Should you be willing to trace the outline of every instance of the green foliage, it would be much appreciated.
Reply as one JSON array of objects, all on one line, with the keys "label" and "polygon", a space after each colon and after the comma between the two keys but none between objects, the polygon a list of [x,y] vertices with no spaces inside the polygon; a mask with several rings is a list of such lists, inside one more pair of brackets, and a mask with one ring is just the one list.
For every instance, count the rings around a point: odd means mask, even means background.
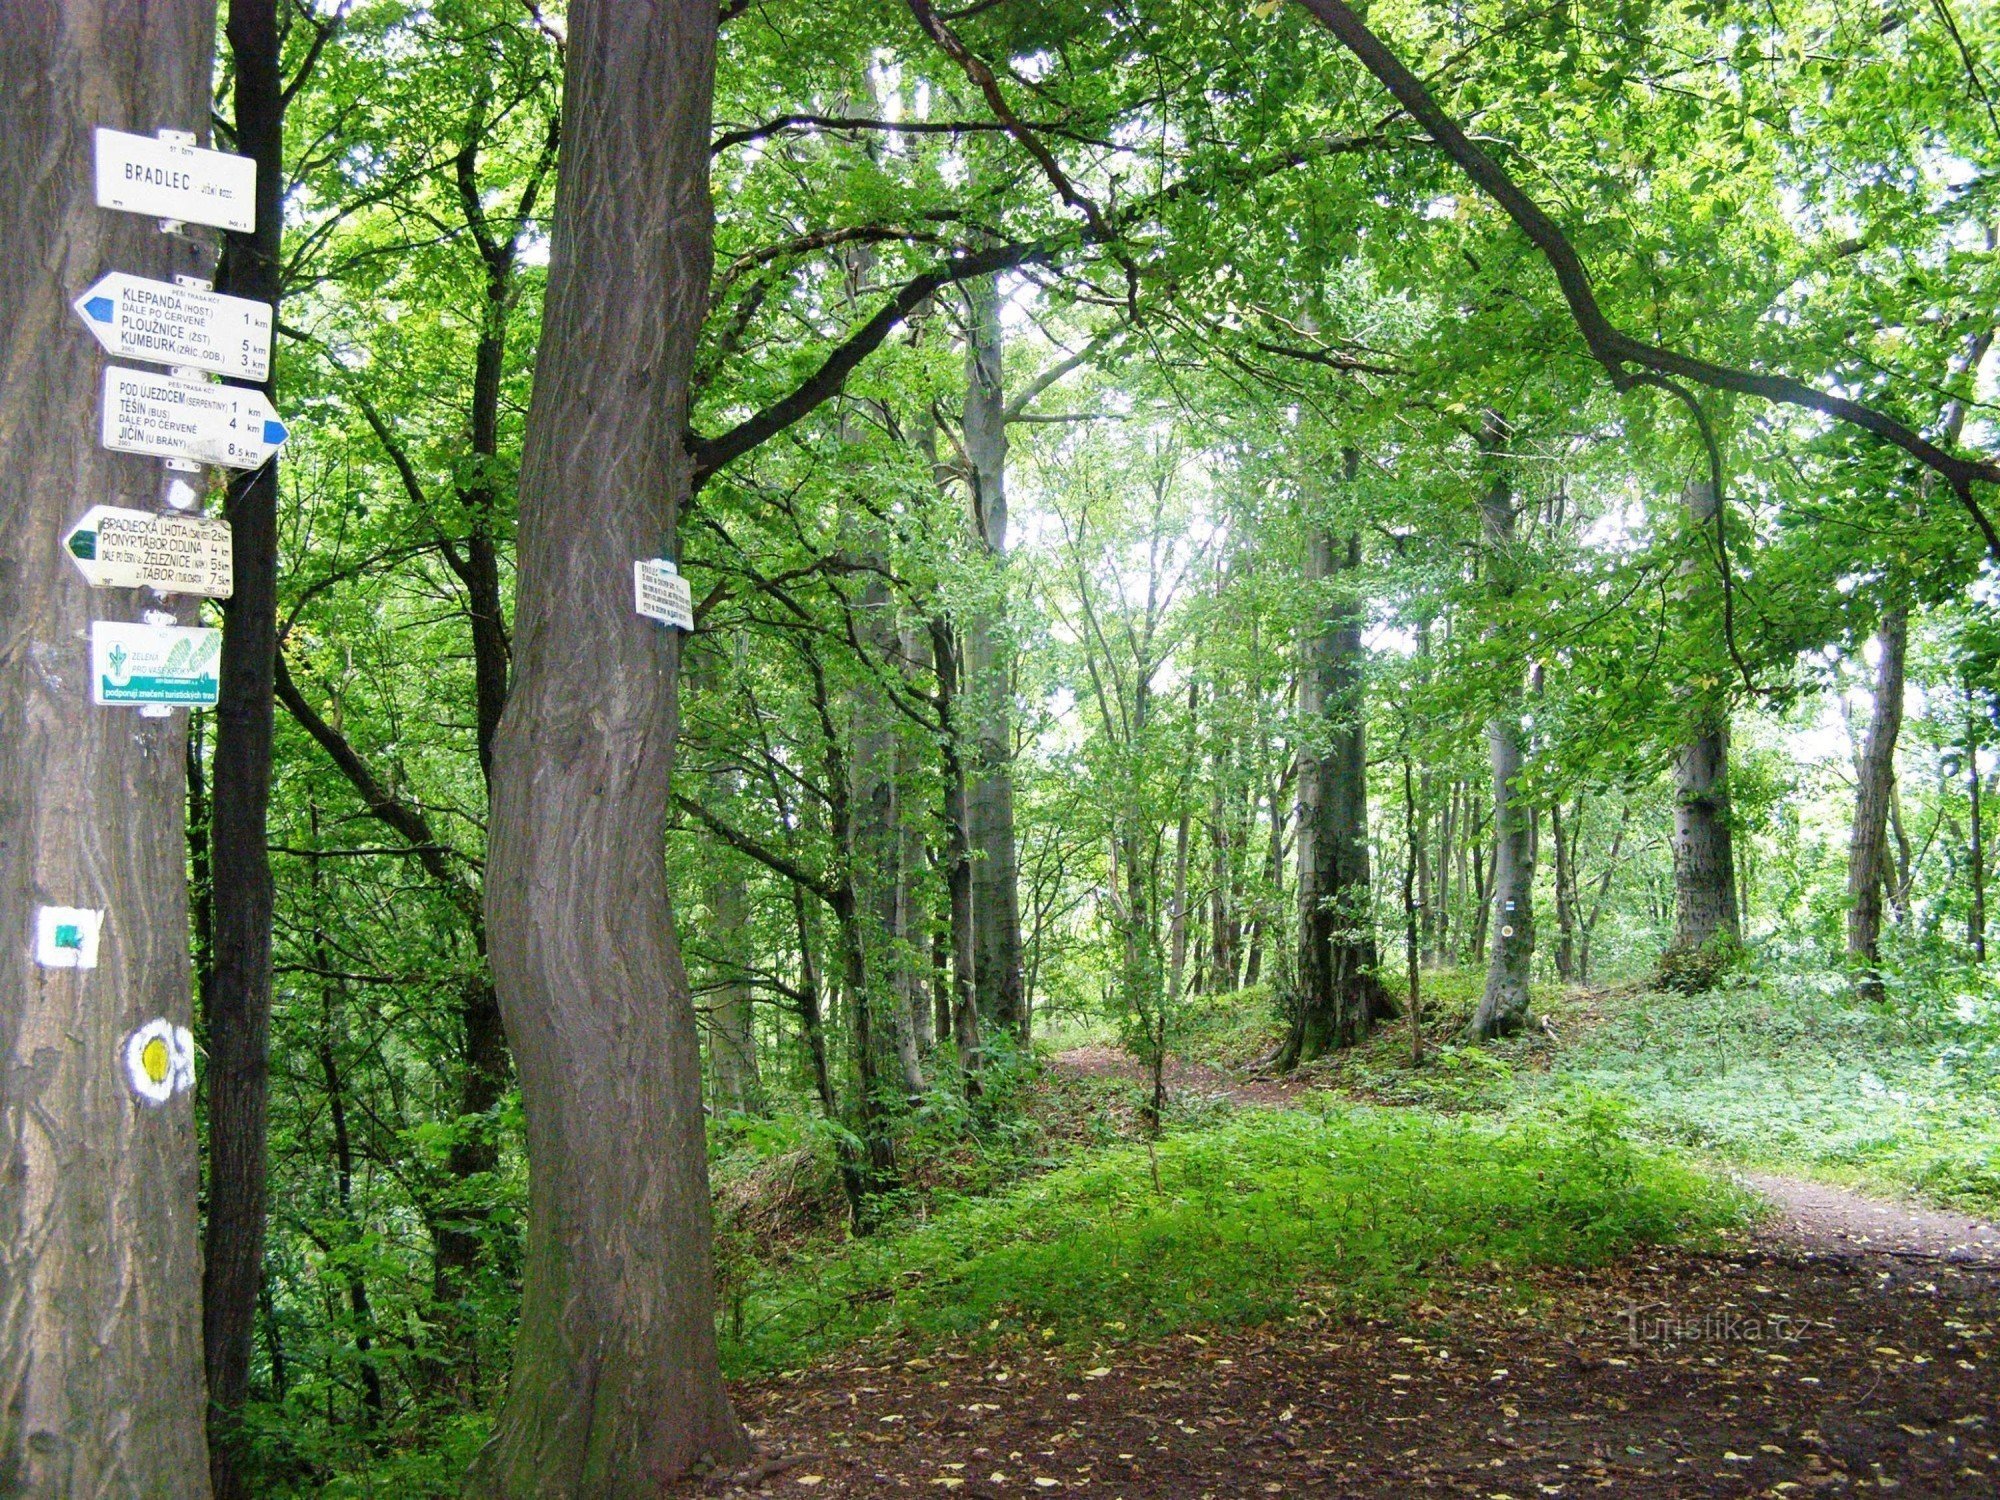
[{"label": "green foliage", "polygon": [[1990,978],[1966,967],[1940,974],[1925,987],[1893,982],[1888,1007],[1859,1004],[1840,971],[1776,971],[1767,968],[1750,981],[1696,995],[1637,994],[1620,1000],[1605,1022],[1563,1058],[1556,1076],[1629,1099],[1637,1125],[1661,1138],[1748,1164],[1845,1178],[1891,1192],[1912,1192],[1988,1214],[2000,1208],[2000,1122],[1992,1106],[2000,1080],[2000,994]]},{"label": "green foliage", "polygon": [[1167,1135],[1153,1151],[1129,1145],[1099,1152],[1003,1196],[942,1209],[923,1225],[856,1243],[836,1258],[773,1272],[751,1289],[741,1323],[724,1325],[725,1360],[738,1375],[796,1366],[860,1337],[899,1335],[921,1341],[1031,1334],[1076,1347],[1149,1338],[1199,1324],[1259,1321],[1281,1316],[1305,1297],[1333,1306],[1399,1306],[1471,1265],[1595,1264],[1638,1247],[1715,1231],[1740,1219],[1743,1202],[1699,1172],[1631,1143],[1620,1111],[1601,1099],[1580,1095],[1540,1117],[1507,1127],[1362,1108],[1315,1116],[1300,1112],[1247,1112],[1217,1129]]}]

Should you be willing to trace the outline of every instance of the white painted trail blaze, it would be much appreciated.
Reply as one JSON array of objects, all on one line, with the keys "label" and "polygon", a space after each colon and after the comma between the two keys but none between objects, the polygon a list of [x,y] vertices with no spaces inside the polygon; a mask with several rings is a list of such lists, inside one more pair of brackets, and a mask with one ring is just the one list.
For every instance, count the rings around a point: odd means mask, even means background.
[{"label": "white painted trail blaze", "polygon": [[128,1083],[144,1104],[159,1105],[192,1087],[195,1076],[195,1049],[190,1031],[159,1017],[142,1025],[127,1038],[123,1052]]},{"label": "white painted trail blaze", "polygon": [[48,906],[37,908],[36,927],[36,960],[42,967],[55,968],[94,969],[97,965],[99,942],[104,915],[102,910]]},{"label": "white painted trail blaze", "polygon": [[262,381],[268,377],[273,319],[269,304],[115,272],[105,275],[72,304],[89,331],[108,352],[117,357],[199,369],[238,379]]},{"label": "white painted trail blaze", "polygon": [[115,451],[216,464],[242,469],[257,468],[278,452],[290,434],[261,390],[189,381],[111,365],[105,373],[101,437],[104,446]]},{"label": "white painted trail blaze", "polygon": [[255,228],[256,165],[252,159],[176,141],[98,127],[95,133],[95,193],[99,207],[207,225],[247,233]]}]

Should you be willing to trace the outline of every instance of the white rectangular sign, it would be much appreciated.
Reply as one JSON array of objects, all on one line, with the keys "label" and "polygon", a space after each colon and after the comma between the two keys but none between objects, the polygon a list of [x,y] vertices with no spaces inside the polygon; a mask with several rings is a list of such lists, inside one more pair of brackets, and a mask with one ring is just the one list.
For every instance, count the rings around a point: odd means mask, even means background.
[{"label": "white rectangular sign", "polygon": [[99,620],[92,623],[92,698],[98,706],[123,704],[213,707],[219,696],[219,660],[223,632],[208,628],[136,624]]},{"label": "white rectangular sign", "polygon": [[247,233],[255,228],[256,165],[253,159],[164,139],[98,127],[95,133],[95,198],[100,207],[201,224]]},{"label": "white rectangular sign", "polygon": [[233,593],[233,561],[230,528],[226,521],[195,515],[153,513],[99,504],[92,507],[64,539],[65,550],[93,587],[150,587],[162,594],[181,593],[224,599]]},{"label": "white rectangular sign", "polygon": [[636,560],[634,564],[636,613],[684,631],[692,631],[694,627],[691,588],[672,561],[665,559]]},{"label": "white rectangular sign", "polygon": [[72,304],[94,337],[114,356],[205,370],[235,378],[261,382],[268,377],[272,329],[271,307],[267,304],[116,272],[104,276]]},{"label": "white rectangular sign", "polygon": [[53,968],[93,969],[97,966],[100,937],[104,915],[103,910],[42,906],[37,909],[36,932],[36,958],[41,966]]},{"label": "white rectangular sign", "polygon": [[265,396],[255,389],[181,380],[112,365],[106,368],[101,433],[103,445],[116,451],[218,464],[241,469],[256,468],[277,452],[290,434]]}]

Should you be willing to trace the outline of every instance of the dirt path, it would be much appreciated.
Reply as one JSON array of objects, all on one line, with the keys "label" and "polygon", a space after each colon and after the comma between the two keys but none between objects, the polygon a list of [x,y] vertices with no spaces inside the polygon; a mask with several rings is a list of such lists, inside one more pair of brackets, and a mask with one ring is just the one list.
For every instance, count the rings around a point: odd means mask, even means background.
[{"label": "dirt path", "polygon": [[[1278,1326],[1138,1346],[1109,1342],[1082,1354],[1021,1344],[923,1351],[886,1345],[738,1391],[739,1404],[766,1457],[752,1468],[681,1488],[684,1496],[878,1497],[938,1493],[979,1500],[1074,1493],[1114,1500],[1262,1500],[1263,1496],[1400,1498],[1426,1494],[1517,1500],[1591,1495],[1656,1500],[1719,1496],[2000,1497],[2000,1274],[1963,1261],[2000,1262],[2000,1234],[1971,1220],[1775,1176],[1748,1179],[1779,1206],[1779,1221],[1734,1257],[1662,1251],[1606,1270],[1541,1272],[1501,1285],[1489,1273],[1461,1272],[1449,1295],[1396,1319],[1321,1314],[1305,1289],[1299,1317]],[[1171,1086],[1261,1104],[1286,1103],[1306,1086],[1178,1066]],[[1086,1048],[1057,1060],[1077,1074],[1136,1077],[1128,1057]]]},{"label": "dirt path", "polygon": [[1766,1232],[1775,1244],[1803,1253],[1838,1256],[1883,1255],[1899,1258],[1928,1259],[2000,1270],[2000,1228],[1964,1215],[1908,1203],[1874,1198],[1840,1187],[1770,1174],[1744,1174],[1743,1181],[1774,1203],[1780,1220]]}]

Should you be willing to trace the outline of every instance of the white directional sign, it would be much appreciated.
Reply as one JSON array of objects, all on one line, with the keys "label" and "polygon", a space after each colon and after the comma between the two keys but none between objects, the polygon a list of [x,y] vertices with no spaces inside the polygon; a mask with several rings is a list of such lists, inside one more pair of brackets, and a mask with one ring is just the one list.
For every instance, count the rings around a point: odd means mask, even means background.
[{"label": "white directional sign", "polygon": [[181,593],[228,599],[233,591],[231,531],[226,521],[193,515],[159,514],[111,506],[94,505],[64,539],[65,550],[93,587],[150,587],[162,594]]},{"label": "white directional sign", "polygon": [[97,705],[147,705],[213,707],[218,702],[221,631],[211,628],[151,625],[99,620],[92,622],[92,699]]},{"label": "white directional sign", "polygon": [[178,141],[100,128],[95,131],[96,202],[101,207],[247,232],[255,228],[256,164],[251,158],[206,149]]},{"label": "white directional sign", "polygon": [[260,390],[181,380],[111,365],[106,369],[101,434],[104,446],[116,451],[213,463],[241,469],[256,468],[276,453],[290,434]]},{"label": "white directional sign", "polygon": [[114,356],[201,369],[240,379],[262,381],[268,376],[272,326],[269,304],[115,272],[105,276],[72,304],[92,334]]},{"label": "white directional sign", "polygon": [[692,631],[694,627],[691,588],[670,559],[635,560],[634,566],[636,611],[641,615],[685,631]]}]

